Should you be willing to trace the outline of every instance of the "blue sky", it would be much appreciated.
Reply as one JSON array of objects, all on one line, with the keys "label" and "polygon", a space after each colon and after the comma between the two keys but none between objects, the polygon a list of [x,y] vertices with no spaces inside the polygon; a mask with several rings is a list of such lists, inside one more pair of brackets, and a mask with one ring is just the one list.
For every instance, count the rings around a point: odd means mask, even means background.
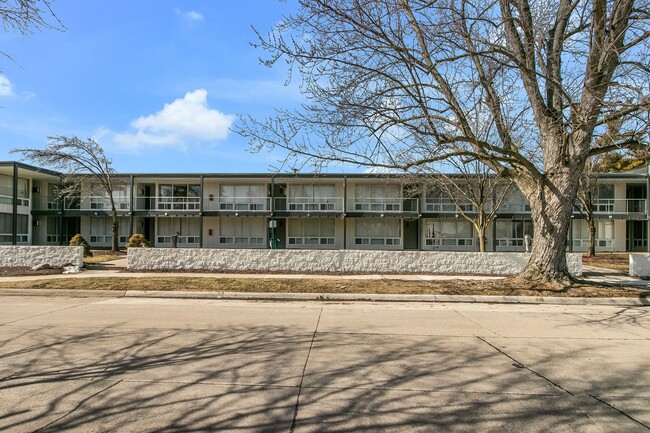
[{"label": "blue sky", "polygon": [[265,54],[249,45],[256,39],[251,26],[265,33],[295,6],[294,1],[260,0],[214,1],[128,0],[57,0],[52,7],[66,28],[63,32],[47,30],[25,37],[16,34],[0,33],[0,49],[13,57],[16,63],[0,58],[0,160],[13,160],[18,157],[9,153],[11,148],[42,147],[51,135],[74,135],[84,138],[93,136],[101,143],[119,172],[267,172],[278,156],[267,153],[251,154],[244,139],[228,130],[239,113],[260,117],[278,107],[289,107],[303,100],[295,82],[285,87],[286,71],[282,66],[270,69],[259,64],[258,58]]}]

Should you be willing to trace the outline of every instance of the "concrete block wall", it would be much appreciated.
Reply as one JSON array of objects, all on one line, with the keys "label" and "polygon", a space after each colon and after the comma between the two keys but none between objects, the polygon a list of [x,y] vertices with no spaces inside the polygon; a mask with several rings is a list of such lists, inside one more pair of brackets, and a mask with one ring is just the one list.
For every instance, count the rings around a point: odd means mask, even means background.
[{"label": "concrete block wall", "polygon": [[[128,251],[128,268],[132,270],[205,270],[243,272],[307,272],[418,273],[475,274],[507,275],[520,273],[528,262],[529,254],[523,253],[434,252],[428,251],[375,251],[353,250],[269,250],[233,249],[228,250],[216,249],[174,249],[132,248]],[[582,267],[581,254],[566,254],[570,272],[575,275],[582,275]]]},{"label": "concrete block wall", "polygon": [[83,246],[0,246],[0,267],[31,267],[42,264],[47,264],[58,267],[68,265],[83,266]]}]

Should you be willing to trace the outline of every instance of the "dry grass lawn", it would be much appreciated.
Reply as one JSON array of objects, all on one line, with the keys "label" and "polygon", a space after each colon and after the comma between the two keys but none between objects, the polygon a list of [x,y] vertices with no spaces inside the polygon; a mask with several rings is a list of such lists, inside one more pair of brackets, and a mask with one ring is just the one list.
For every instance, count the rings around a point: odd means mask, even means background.
[{"label": "dry grass lawn", "polygon": [[632,288],[610,287],[578,283],[569,288],[560,289],[544,285],[535,285],[514,278],[492,281],[475,281],[453,280],[440,281],[380,280],[349,280],[342,276],[340,279],[321,279],[317,278],[293,279],[182,277],[161,277],[151,278],[136,278],[114,277],[54,279],[14,282],[0,282],[0,288],[79,290],[122,290],[195,291],[243,292],[306,293],[412,294],[526,296],[597,297],[648,297],[649,292]]},{"label": "dry grass lawn", "polygon": [[624,253],[596,253],[596,256],[592,258],[583,255],[583,264],[595,266],[614,270],[622,272],[626,274],[629,272],[629,251]]},{"label": "dry grass lawn", "polygon": [[84,264],[94,264],[107,262],[124,258],[126,258],[127,254],[126,251],[97,250],[91,250],[93,257],[84,257]]}]

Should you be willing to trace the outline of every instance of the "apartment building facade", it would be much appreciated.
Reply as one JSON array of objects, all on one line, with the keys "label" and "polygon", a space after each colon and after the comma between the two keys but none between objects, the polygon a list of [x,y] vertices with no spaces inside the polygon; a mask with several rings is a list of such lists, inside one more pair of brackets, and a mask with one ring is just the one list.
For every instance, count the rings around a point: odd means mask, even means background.
[{"label": "apartment building facade", "polygon": [[[156,247],[171,247],[175,236],[177,247],[212,248],[364,249],[478,251],[478,239],[472,225],[460,215],[459,207],[469,214],[475,211],[471,204],[452,200],[440,191],[404,184],[399,176],[363,174],[125,174],[117,176],[119,184],[113,197],[119,216],[119,245],[125,245],[131,234],[141,233]],[[78,232],[95,248],[110,247],[112,222],[110,202],[105,193],[91,179],[83,184],[78,197],[60,199],[56,193],[61,173],[16,162],[0,162],[0,244],[35,245],[64,245]],[[596,251],[648,251],[648,173],[646,168],[629,172],[600,175],[593,203],[597,228]],[[500,207],[496,218],[486,232],[487,251],[525,251],[527,238],[532,239],[533,231],[528,202],[515,188]],[[572,218],[568,242],[570,251],[585,251],[588,246],[587,224],[577,205]]]}]

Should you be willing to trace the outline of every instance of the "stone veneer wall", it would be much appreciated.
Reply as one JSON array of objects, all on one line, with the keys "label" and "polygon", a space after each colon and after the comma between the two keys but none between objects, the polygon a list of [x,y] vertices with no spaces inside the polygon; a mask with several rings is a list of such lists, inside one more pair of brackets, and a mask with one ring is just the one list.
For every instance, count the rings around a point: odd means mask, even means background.
[{"label": "stone veneer wall", "polygon": [[0,267],[31,267],[42,264],[47,264],[58,267],[68,265],[83,266],[83,246],[0,246]]},{"label": "stone veneer wall", "polygon": [[[525,266],[530,256],[526,253],[501,253],[497,252],[483,253],[474,252],[343,250],[268,250],[246,249],[207,249],[129,248],[128,253],[128,270],[207,270],[241,272],[309,272],[416,273],[469,274],[488,274],[499,275],[518,274]],[[570,272],[575,275],[582,275],[582,261],[580,253],[571,253],[566,255]]]}]

